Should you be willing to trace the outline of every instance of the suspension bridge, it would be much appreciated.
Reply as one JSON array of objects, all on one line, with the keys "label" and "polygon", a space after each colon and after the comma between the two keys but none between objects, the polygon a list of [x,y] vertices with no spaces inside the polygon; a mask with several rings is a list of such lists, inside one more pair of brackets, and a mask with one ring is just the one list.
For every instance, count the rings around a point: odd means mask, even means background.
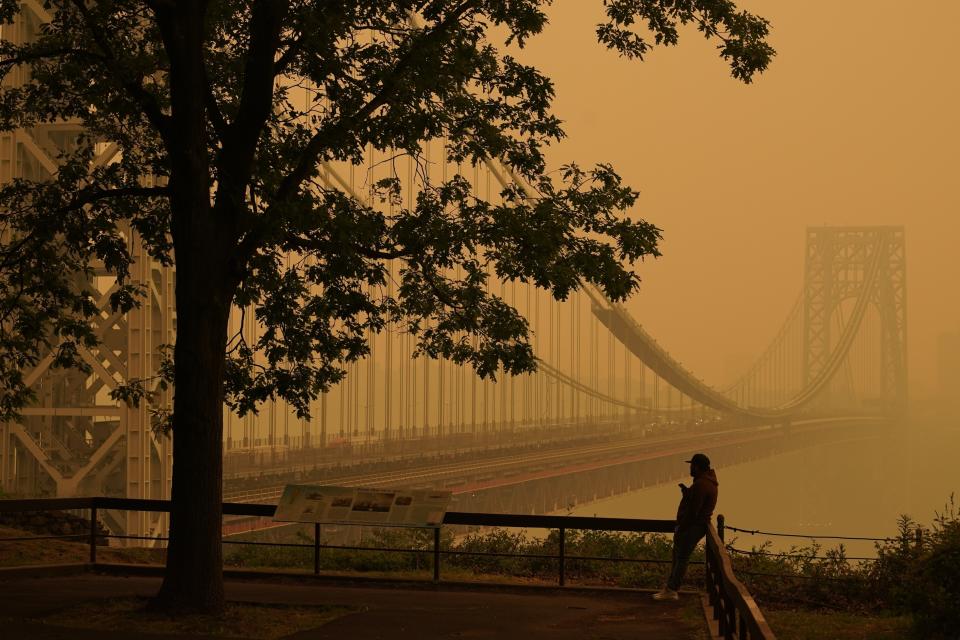
[{"label": "suspension bridge", "polygon": [[[653,483],[673,472],[655,465],[665,456],[703,446],[760,456],[757,443],[779,442],[785,426],[797,437],[813,438],[837,424],[897,416],[905,412],[907,396],[905,242],[902,227],[817,227],[808,230],[797,299],[779,328],[772,327],[769,345],[737,380],[707,383],[683,365],[625,308],[586,286],[562,302],[526,283],[491,280],[491,291],[519,310],[529,322],[540,370],[535,374],[484,380],[453,363],[414,357],[414,338],[393,326],[368,337],[370,356],[349,365],[346,380],[314,401],[310,420],[301,419],[283,402],[267,402],[256,416],[225,415],[224,453],[227,498],[271,500],[283,478],[315,477],[355,484],[456,483],[462,495],[507,485],[557,485],[563,478],[628,470],[604,482],[629,489],[638,464],[646,464]],[[142,250],[136,231],[126,234],[135,263],[130,277],[147,291],[140,307],[123,314],[111,311],[108,298],[116,282],[104,265],[95,265],[90,286],[99,293],[96,329],[102,345],[79,349],[92,374],[54,369],[52,353],[23,375],[37,396],[19,420],[0,427],[0,485],[13,495],[107,495],[140,498],[168,498],[172,448],[168,437],[151,430],[150,408],[169,406],[173,392],[157,387],[148,401],[135,408],[111,401],[108,393],[127,380],[151,378],[160,366],[160,347],[175,342],[174,269],[156,262]],[[425,147],[421,158],[399,157],[391,150],[369,150],[365,165],[323,165],[320,188],[340,191],[387,214],[414,203],[418,190],[460,174],[478,196],[493,203],[515,179],[495,161],[469,166],[447,163],[440,139]],[[65,122],[0,134],[0,183],[18,178],[45,179],[57,174],[57,157],[80,131],[76,123]],[[132,534],[163,530],[165,514],[129,513],[116,526]],[[229,330],[253,343],[261,330],[253,315],[237,308]],[[379,201],[373,185],[384,178],[399,179],[405,186],[397,197]],[[26,38],[42,19],[33,8],[13,28]],[[116,146],[104,142],[94,163],[116,161]],[[17,69],[5,82],[23,82],[28,69]],[[388,261],[391,288],[401,265]],[[549,509],[551,501],[543,497],[534,508]]]}]

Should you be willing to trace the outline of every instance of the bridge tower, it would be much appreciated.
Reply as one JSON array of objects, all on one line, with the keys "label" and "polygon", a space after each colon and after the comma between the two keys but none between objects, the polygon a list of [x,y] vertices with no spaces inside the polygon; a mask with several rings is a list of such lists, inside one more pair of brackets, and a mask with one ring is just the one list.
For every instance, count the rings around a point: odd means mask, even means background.
[{"label": "bridge tower", "polygon": [[803,375],[807,383],[828,367],[840,336],[833,333],[838,323],[842,332],[845,322],[861,323],[862,317],[843,318],[841,307],[845,301],[864,298],[878,313],[880,325],[881,400],[885,413],[902,414],[907,405],[906,307],[906,270],[904,228],[899,226],[866,226],[862,227],[811,227],[807,232],[803,305],[804,334],[803,353]]},{"label": "bridge tower", "polygon": [[[152,259],[143,249],[135,231],[125,230],[133,260],[131,280],[144,285],[147,293],[139,307],[125,314],[112,312],[108,298],[115,281],[102,264],[93,266],[94,276],[78,284],[92,289],[101,313],[93,320],[102,345],[94,349],[79,348],[92,373],[51,368],[53,354],[48,354],[23,376],[36,395],[36,402],[22,411],[22,420],[0,424],[0,488],[9,494],[29,496],[107,495],[136,498],[169,498],[172,445],[169,438],[152,433],[148,402],[135,409],[109,399],[109,391],[129,378],[151,379],[158,367],[158,345],[172,343],[175,329],[173,302],[174,271]],[[0,184],[17,178],[48,179],[58,172],[56,157],[73,146],[81,128],[78,122],[63,121],[12,132],[0,132]],[[2,26],[4,38],[19,43],[29,42],[51,16],[41,2],[23,2],[13,24]],[[157,535],[166,529],[166,514],[107,512],[102,515],[113,529],[136,535]],[[98,145],[95,164],[107,164],[115,159],[118,148],[106,141]],[[16,86],[30,81],[30,69],[21,65],[6,77],[3,84]],[[163,406],[169,401],[168,393],[157,390],[152,401]]]}]

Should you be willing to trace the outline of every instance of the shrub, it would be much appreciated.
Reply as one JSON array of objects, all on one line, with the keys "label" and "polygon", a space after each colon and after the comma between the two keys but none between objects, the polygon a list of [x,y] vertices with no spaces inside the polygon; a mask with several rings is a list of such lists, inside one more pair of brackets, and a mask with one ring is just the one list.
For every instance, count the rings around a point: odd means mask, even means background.
[{"label": "shrub", "polygon": [[[892,612],[912,614],[919,637],[933,639],[956,638],[960,623],[960,517],[952,495],[943,513],[937,515],[931,527],[925,528],[904,515],[898,520],[896,537],[876,545],[877,559],[872,561],[850,560],[843,544],[827,549],[816,543],[774,553],[769,543],[732,556],[735,572],[761,604],[863,613]],[[571,582],[640,587],[661,586],[669,566],[673,542],[664,535],[567,529],[565,541],[566,575]],[[443,528],[441,546],[445,552],[442,565],[471,574],[512,576],[554,582],[558,575],[559,530],[550,530],[546,536],[530,537],[525,531],[493,529],[456,536],[450,528]],[[423,553],[395,553],[372,550],[323,549],[320,559],[323,570],[403,572],[428,570],[432,567],[433,530],[388,528],[365,531],[361,547],[415,549]],[[231,549],[226,562],[235,565],[309,568],[313,560],[312,549],[256,546]],[[702,583],[702,546],[695,551],[686,581],[690,584]],[[298,531],[289,542],[312,544],[312,537]],[[614,563],[606,558],[626,560]]]},{"label": "shrub", "polygon": [[960,630],[960,518],[952,495],[943,514],[938,514],[931,529],[926,533],[922,556],[917,563],[909,581],[911,588],[907,600],[914,618],[916,632],[920,637],[932,639],[956,638]]},{"label": "shrub", "polygon": [[816,543],[779,553],[771,552],[769,544],[754,548],[746,554],[733,553],[734,571],[760,602],[795,607],[842,610],[853,612],[886,611],[911,614],[917,637],[927,640],[957,639],[960,625],[960,515],[952,495],[943,513],[937,513],[931,528],[923,527],[906,516],[899,518],[896,537],[876,545],[877,557],[874,561],[850,562],[843,545],[826,550]]},{"label": "shrub", "polygon": [[869,574],[872,563],[851,562],[843,545],[827,550],[815,542],[807,546],[794,546],[783,552],[772,552],[769,543],[751,549],[748,554],[733,554],[734,572],[760,602],[789,606],[796,606],[853,611],[883,608],[883,604],[877,599]]}]

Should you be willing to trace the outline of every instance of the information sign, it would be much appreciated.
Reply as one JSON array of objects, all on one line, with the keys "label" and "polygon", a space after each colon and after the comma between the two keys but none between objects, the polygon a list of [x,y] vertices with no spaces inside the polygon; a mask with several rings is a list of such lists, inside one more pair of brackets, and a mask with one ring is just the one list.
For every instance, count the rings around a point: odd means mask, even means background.
[{"label": "information sign", "polygon": [[417,490],[364,488],[291,484],[286,486],[275,511],[274,520],[282,522],[312,522],[332,524],[354,524],[379,526],[430,527],[439,526],[442,522],[452,496],[451,491],[422,489]]}]

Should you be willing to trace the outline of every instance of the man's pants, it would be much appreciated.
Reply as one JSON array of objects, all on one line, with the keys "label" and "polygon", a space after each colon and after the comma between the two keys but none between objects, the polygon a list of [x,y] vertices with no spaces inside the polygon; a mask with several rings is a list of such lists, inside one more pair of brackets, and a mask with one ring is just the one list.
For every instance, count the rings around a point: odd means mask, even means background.
[{"label": "man's pants", "polygon": [[695,524],[688,527],[676,530],[674,534],[672,562],[671,572],[666,586],[672,590],[677,590],[681,584],[686,571],[690,556],[700,540],[705,537],[707,528],[705,524]]}]

